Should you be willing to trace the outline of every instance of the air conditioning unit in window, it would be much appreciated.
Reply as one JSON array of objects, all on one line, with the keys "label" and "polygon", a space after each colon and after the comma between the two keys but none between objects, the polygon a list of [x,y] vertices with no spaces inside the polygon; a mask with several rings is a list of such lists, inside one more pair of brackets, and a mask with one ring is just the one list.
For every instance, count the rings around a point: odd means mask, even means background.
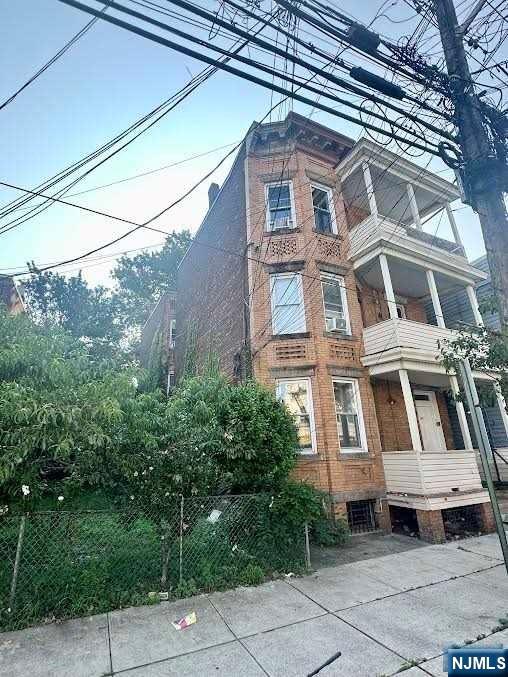
[{"label": "air conditioning unit in window", "polygon": [[339,332],[343,333],[347,332],[347,323],[344,318],[334,317],[326,317],[326,330],[330,332]]},{"label": "air conditioning unit in window", "polygon": [[285,217],[283,218],[278,218],[270,221],[270,230],[274,230],[282,228],[293,228],[293,222],[291,217]]}]

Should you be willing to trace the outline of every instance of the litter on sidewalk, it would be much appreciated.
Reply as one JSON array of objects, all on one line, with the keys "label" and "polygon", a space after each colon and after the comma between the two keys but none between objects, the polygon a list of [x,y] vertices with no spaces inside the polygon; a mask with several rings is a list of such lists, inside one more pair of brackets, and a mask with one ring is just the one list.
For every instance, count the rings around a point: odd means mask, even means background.
[{"label": "litter on sidewalk", "polygon": [[178,620],[172,622],[173,627],[177,630],[183,629],[197,622],[196,612],[192,612]]}]

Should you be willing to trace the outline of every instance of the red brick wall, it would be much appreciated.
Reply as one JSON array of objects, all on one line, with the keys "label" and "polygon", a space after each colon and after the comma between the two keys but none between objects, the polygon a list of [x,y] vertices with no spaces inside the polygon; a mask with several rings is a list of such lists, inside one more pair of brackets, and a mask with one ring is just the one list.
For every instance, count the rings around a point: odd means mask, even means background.
[{"label": "red brick wall", "polygon": [[[399,382],[376,379],[373,383],[373,389],[381,443],[383,451],[401,451],[413,449],[401,386]],[[436,391],[436,398],[447,449],[455,448],[448,410],[443,393]],[[413,389],[418,389],[417,384],[412,384]]]},{"label": "red brick wall", "polygon": [[246,244],[244,153],[242,149],[236,159],[231,172],[212,207],[206,216],[191,246],[179,268],[178,275],[177,342],[176,353],[177,374],[181,376],[187,350],[192,348],[193,340],[197,336],[195,353],[199,364],[203,363],[211,352],[219,357],[222,370],[231,377],[235,377],[235,365],[245,340],[244,304],[246,277],[245,255]]},{"label": "red brick wall", "polygon": [[[305,149],[293,146],[274,155],[252,154],[248,159],[250,222],[251,227],[249,241],[253,242],[252,251],[267,264],[296,261],[303,261],[301,270],[308,337],[272,339],[269,281],[270,268],[266,265],[250,263],[250,287],[252,291],[251,336],[254,375],[259,380],[274,389],[276,379],[286,376],[309,376],[311,383],[318,455],[299,459],[296,476],[334,494],[338,501],[378,496],[384,494],[384,479],[381,460],[381,450],[370,378],[360,362],[363,325],[355,277],[348,259],[348,231],[343,204],[334,169],[335,161],[314,155]],[[347,455],[340,452],[331,373],[334,369],[337,375],[358,377],[368,446],[368,455]],[[326,335],[319,274],[322,267],[337,266],[345,279],[347,299],[352,330],[352,337],[336,338]],[[283,234],[266,234],[265,229],[265,183],[280,180],[281,176],[292,180],[296,213],[297,232]],[[334,189],[335,211],[339,238],[315,233],[310,183],[316,180]],[[299,346],[301,356],[288,359],[281,358],[281,347]]]}]

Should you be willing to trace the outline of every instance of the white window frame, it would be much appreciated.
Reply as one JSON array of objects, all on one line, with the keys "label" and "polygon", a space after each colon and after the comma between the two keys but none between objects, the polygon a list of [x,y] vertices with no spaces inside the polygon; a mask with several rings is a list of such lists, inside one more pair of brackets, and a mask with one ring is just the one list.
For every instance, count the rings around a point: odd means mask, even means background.
[{"label": "white window frame", "polygon": [[287,180],[283,181],[265,183],[265,202],[266,222],[265,227],[267,232],[277,232],[283,229],[281,228],[272,228],[270,218],[269,191],[269,187],[281,187],[285,185],[289,186],[290,203],[291,211],[291,217],[292,225],[287,227],[293,229],[297,228],[296,217],[296,213],[293,189],[293,184],[291,180]]},{"label": "white window frame", "polygon": [[344,277],[336,274],[323,271],[320,272],[320,279],[323,307],[323,314],[325,325],[325,330],[329,331],[326,326],[326,310],[323,286],[322,282],[327,279],[338,283],[341,291],[341,295],[344,315],[346,322],[346,331],[333,331],[334,334],[341,335],[351,335],[351,327],[350,318],[347,300],[347,296]]},{"label": "white window frame", "polygon": [[311,448],[306,448],[298,447],[298,453],[303,456],[316,455],[317,451],[316,440],[316,434],[314,416],[314,410],[312,394],[312,386],[310,377],[295,377],[293,378],[282,378],[276,380],[276,396],[279,401],[283,402],[280,395],[280,385],[284,383],[305,382],[307,386],[307,391],[309,411],[309,419],[311,438]]},{"label": "white window frame", "polygon": [[333,190],[328,186],[323,185],[316,182],[311,182],[311,201],[314,220],[314,230],[319,233],[324,233],[326,236],[326,232],[318,230],[316,226],[314,207],[312,196],[312,189],[316,188],[323,191],[327,194],[328,198],[329,209],[331,221],[332,234],[338,234],[338,230],[336,218],[335,207],[333,196]]},{"label": "white window frame", "polygon": [[401,317],[398,318],[400,319],[407,319],[406,312],[406,305],[400,302],[396,302],[396,304],[397,316],[400,309],[401,313]]},{"label": "white window frame", "polygon": [[341,435],[336,412],[335,414],[338,438],[340,450],[341,453],[368,453],[368,447],[361,399],[358,379],[350,378],[332,378],[332,393],[334,405],[335,408],[335,393],[333,383],[352,384],[354,393],[355,404],[357,409],[358,423],[361,445],[360,447],[342,447],[340,443],[340,437]]},{"label": "white window frame", "polygon": [[[286,272],[282,273],[274,273],[270,275],[270,295],[271,313],[272,335],[280,335],[306,332],[306,323],[305,306],[303,292],[302,275],[297,272]],[[274,302],[274,296],[273,291],[276,278],[277,279],[281,279],[284,278],[289,278],[296,279],[296,285],[301,305],[303,320],[303,327],[299,332],[287,331],[277,331],[275,325],[276,319],[276,305]]]},{"label": "white window frame", "polygon": [[169,347],[174,349],[175,345],[175,337],[176,323],[176,319],[171,319],[169,325]]}]

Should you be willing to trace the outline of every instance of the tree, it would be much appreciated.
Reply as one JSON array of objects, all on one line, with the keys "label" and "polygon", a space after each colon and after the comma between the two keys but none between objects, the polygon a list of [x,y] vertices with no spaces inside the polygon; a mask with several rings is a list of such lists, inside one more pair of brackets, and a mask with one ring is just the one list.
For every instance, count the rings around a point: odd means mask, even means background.
[{"label": "tree", "polygon": [[122,316],[123,324],[132,327],[142,327],[157,300],[166,292],[176,290],[177,269],[192,240],[191,234],[187,229],[177,233],[171,233],[160,251],[150,253],[144,252],[134,257],[123,256],[118,262],[112,274],[117,283],[115,298],[118,304],[118,311]]},{"label": "tree", "polygon": [[0,316],[0,495],[4,498],[20,497],[22,484],[29,485],[33,496],[62,493],[67,497],[78,491],[84,493],[100,489],[110,492],[118,499],[136,500],[141,507],[164,507],[168,496],[244,492],[275,492],[283,486],[296,461],[297,437],[292,417],[273,394],[254,382],[235,387],[217,373],[186,379],[169,401],[156,391],[144,391],[144,375],[140,370],[93,356],[81,340],[60,329],[37,326],[26,316],[10,316],[3,312]]},{"label": "tree", "polygon": [[103,354],[117,347],[124,333],[124,327],[118,319],[116,309],[117,302],[106,288],[102,286],[91,287],[82,276],[81,272],[74,276],[69,277],[49,271],[39,273],[33,268],[34,274],[25,284],[25,295],[33,318],[40,326],[59,327],[78,338],[82,338],[87,343],[96,347]]},{"label": "tree", "polygon": [[32,495],[49,487],[50,480],[62,480],[73,486],[105,486],[110,479],[105,469],[111,466],[111,457],[116,445],[115,432],[123,416],[126,401],[135,398],[136,392],[134,377],[138,372],[132,368],[113,368],[110,362],[92,358],[83,342],[63,330],[37,326],[26,316],[10,316],[3,312],[0,315],[0,492],[6,496],[19,496],[21,484],[32,486]]},{"label": "tree", "polygon": [[113,290],[102,286],[91,287],[80,273],[71,277],[49,271],[39,272],[32,263],[32,275],[25,284],[27,301],[34,320],[41,326],[62,328],[92,347],[98,354],[109,355],[131,348],[157,300],[166,292],[175,289],[177,268],[192,239],[188,230],[170,234],[161,250],[153,253],[144,252],[132,258],[125,256],[121,257],[111,274],[117,284]]}]

